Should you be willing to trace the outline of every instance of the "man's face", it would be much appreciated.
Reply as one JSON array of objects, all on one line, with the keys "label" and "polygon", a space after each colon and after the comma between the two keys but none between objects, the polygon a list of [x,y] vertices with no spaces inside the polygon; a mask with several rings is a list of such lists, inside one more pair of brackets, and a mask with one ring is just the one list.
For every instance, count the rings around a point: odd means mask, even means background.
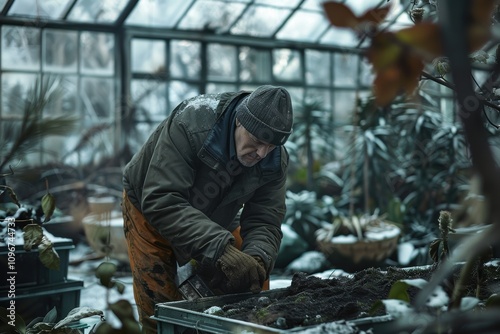
[{"label": "man's face", "polygon": [[267,156],[276,146],[262,141],[258,139],[246,130],[241,124],[238,120],[236,121],[235,140],[236,152],[238,160],[243,166],[248,167],[252,167]]}]

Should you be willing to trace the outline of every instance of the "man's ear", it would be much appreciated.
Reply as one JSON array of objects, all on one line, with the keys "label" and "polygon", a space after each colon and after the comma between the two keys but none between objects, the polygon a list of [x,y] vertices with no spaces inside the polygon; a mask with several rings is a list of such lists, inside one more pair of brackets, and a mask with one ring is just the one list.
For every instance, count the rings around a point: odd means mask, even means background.
[{"label": "man's ear", "polygon": [[241,125],[240,121],[236,118],[236,125],[237,127],[241,126]]}]

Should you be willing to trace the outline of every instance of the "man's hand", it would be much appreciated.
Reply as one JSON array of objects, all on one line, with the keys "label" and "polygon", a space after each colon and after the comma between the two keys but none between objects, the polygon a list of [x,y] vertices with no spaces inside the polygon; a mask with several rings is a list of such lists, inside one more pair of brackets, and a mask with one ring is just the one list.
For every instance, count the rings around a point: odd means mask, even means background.
[{"label": "man's hand", "polygon": [[262,265],[253,257],[240,251],[235,247],[229,244],[226,247],[224,252],[216,263],[216,271],[213,279],[210,285],[217,286],[226,293],[234,293],[250,291],[256,293],[260,292],[266,277],[266,271]]}]

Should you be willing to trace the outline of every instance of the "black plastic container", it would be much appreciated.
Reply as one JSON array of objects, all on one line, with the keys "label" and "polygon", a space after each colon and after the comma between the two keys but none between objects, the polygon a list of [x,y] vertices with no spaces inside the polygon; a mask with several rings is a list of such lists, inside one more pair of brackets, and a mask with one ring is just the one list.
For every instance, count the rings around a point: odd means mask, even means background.
[{"label": "black plastic container", "polygon": [[15,250],[15,257],[12,263],[14,270],[8,270],[8,255],[9,251],[7,245],[0,245],[0,267],[5,269],[0,271],[0,291],[2,298],[5,294],[3,292],[9,289],[7,278],[11,276],[8,272],[15,271],[15,285],[17,289],[32,286],[43,285],[63,282],[67,279],[69,260],[69,251],[75,247],[72,239],[62,238],[57,238],[53,243],[54,250],[58,253],[60,260],[60,266],[59,270],[49,269],[42,264],[39,258],[39,252],[36,248],[28,252],[24,250],[23,245],[16,245]]},{"label": "black plastic container", "polygon": [[62,282],[42,285],[34,287],[15,288],[15,298],[9,298],[8,293],[4,291],[0,292],[0,306],[8,308],[13,299],[15,302],[15,313],[21,316],[26,323],[38,317],[44,317],[51,309],[55,307],[58,315],[57,320],[61,320],[74,308],[80,306],[80,295],[84,285],[83,281],[75,280],[69,280]]}]

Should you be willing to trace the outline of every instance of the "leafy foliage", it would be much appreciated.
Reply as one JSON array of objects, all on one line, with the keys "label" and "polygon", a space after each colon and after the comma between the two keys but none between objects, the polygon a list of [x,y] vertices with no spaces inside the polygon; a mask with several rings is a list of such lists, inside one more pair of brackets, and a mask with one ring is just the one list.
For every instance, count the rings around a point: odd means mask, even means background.
[{"label": "leafy foliage", "polygon": [[[417,87],[425,62],[429,62],[438,57],[443,55],[443,42],[440,32],[440,28],[437,23],[415,20],[415,26],[394,31],[389,31],[380,27],[380,23],[384,20],[390,10],[390,6],[368,9],[364,14],[357,16],[345,4],[329,1],[323,4],[324,10],[331,24],[337,27],[351,29],[361,38],[370,37],[370,44],[366,51],[366,58],[372,65],[375,72],[375,78],[373,84],[373,89],[377,106],[388,106],[400,93],[412,94]],[[489,22],[495,1],[474,1],[471,13],[471,21],[466,38],[468,42],[469,53],[477,50],[486,43],[490,36]]]},{"label": "leafy foliage", "polygon": [[327,152],[331,152],[332,143],[331,136],[334,127],[330,118],[322,103],[322,101],[314,98],[305,98],[302,103],[295,106],[294,111],[294,130],[289,141],[294,144],[293,150],[295,154],[299,159],[298,164],[306,166],[306,171],[307,189],[312,191],[314,186],[314,166],[316,161],[325,161],[328,157],[320,153]]},{"label": "leafy foliage", "polygon": [[[41,204],[42,211],[41,214],[34,209],[22,207],[18,200],[13,189],[4,185],[0,185],[0,190],[9,189],[10,196],[18,210],[5,211],[5,216],[0,218],[2,222],[10,221],[15,223],[18,230],[23,226],[23,249],[28,252],[37,247],[39,251],[39,259],[48,269],[59,270],[60,266],[60,259],[58,254],[53,247],[52,243],[43,232],[42,224],[49,221],[55,209],[55,200],[48,190],[48,183],[46,183],[47,189],[47,193],[42,197]],[[5,231],[7,234],[1,238],[7,238],[10,226]],[[6,174],[1,177],[9,176]]]},{"label": "leafy foliage", "polygon": [[25,159],[26,155],[37,150],[42,138],[55,135],[63,136],[69,134],[74,130],[76,123],[76,119],[67,115],[59,116],[42,116],[42,112],[46,108],[48,104],[62,94],[59,78],[47,77],[42,80],[36,80],[34,85],[29,91],[26,99],[17,99],[9,105],[11,112],[22,115],[21,121],[12,121],[9,125],[4,127],[5,132],[0,137],[0,147],[2,147],[2,152],[0,156],[0,173],[4,170],[6,166],[13,163],[17,159],[21,160]]},{"label": "leafy foliage", "polygon": [[[54,306],[44,317],[37,317],[26,326],[23,319],[17,316],[15,322],[16,326],[10,326],[2,329],[2,333],[11,334],[79,334],[83,333],[79,330],[71,327],[70,324],[72,323],[88,317],[97,316],[104,317],[102,310],[93,309],[88,307],[78,307],[73,309],[60,321],[56,322],[57,316],[57,311]],[[8,313],[7,309],[3,308],[0,308],[2,316]],[[2,319],[3,322],[5,319],[5,324],[9,323],[9,318]]]},{"label": "leafy foliage", "polygon": [[317,230],[323,226],[328,225],[329,217],[336,210],[331,198],[325,197],[318,199],[316,192],[304,190],[298,193],[287,191],[286,200],[287,211],[283,223],[288,225],[309,245],[309,249],[316,249],[316,239],[315,234]]}]

